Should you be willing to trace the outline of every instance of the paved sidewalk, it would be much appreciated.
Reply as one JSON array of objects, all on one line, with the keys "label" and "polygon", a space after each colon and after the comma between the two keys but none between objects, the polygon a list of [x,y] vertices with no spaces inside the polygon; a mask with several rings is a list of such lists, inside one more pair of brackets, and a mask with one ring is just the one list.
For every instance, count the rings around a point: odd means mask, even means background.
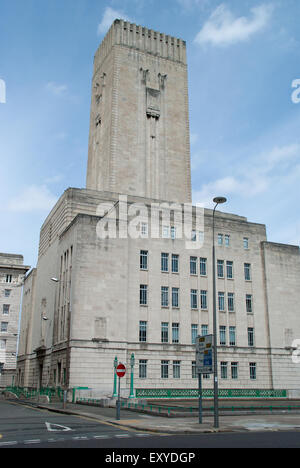
[{"label": "paved sidewalk", "polygon": [[140,431],[148,431],[156,433],[177,434],[189,434],[221,432],[275,431],[296,430],[300,430],[300,414],[286,413],[265,415],[261,414],[237,415],[228,415],[220,416],[219,421],[219,428],[215,430],[213,417],[204,415],[202,424],[199,424],[198,417],[170,418],[134,412],[126,409],[121,409],[121,419],[116,421],[116,408],[105,408],[67,403],[65,410],[62,403],[42,404],[35,403],[39,408],[61,413],[81,416]]}]

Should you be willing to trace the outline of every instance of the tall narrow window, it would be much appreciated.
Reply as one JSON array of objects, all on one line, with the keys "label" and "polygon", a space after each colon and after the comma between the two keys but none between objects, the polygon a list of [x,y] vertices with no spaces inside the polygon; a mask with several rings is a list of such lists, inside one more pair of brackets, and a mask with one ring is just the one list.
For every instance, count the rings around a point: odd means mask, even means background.
[{"label": "tall narrow window", "polygon": [[161,342],[164,343],[168,343],[169,341],[169,323],[167,322],[162,322],[161,325]]},{"label": "tall narrow window", "polygon": [[144,379],[148,378],[147,377],[147,360],[139,360],[139,378]]},{"label": "tall narrow window", "polygon": [[236,327],[234,326],[230,326],[229,329],[229,342],[230,346],[236,346]]},{"label": "tall narrow window", "polygon": [[140,321],[139,324],[139,341],[142,342],[146,342],[147,340],[147,322],[145,321]]},{"label": "tall narrow window", "polygon": [[226,262],[226,266],[227,278],[229,279],[233,279],[233,263],[232,261],[228,261]]},{"label": "tall narrow window", "polygon": [[231,362],[231,378],[234,379],[238,379],[238,363],[236,362]]},{"label": "tall narrow window", "polygon": [[172,343],[179,343],[179,323],[172,323]]},{"label": "tall narrow window", "polygon": [[179,255],[175,254],[172,254],[172,273],[178,273],[179,271]]},{"label": "tall narrow window", "polygon": [[179,307],[179,288],[172,288],[172,307],[177,308]]},{"label": "tall narrow window", "polygon": [[180,377],[180,362],[179,360],[175,360],[174,362],[173,360],[173,378],[175,378],[179,379]]},{"label": "tall narrow window", "polygon": [[148,286],[146,285],[140,285],[140,305],[147,305],[147,298]]},{"label": "tall narrow window", "polygon": [[250,378],[252,380],[256,380],[256,363],[251,362],[250,364],[249,362],[249,366]]},{"label": "tall narrow window", "polygon": [[169,270],[169,254],[167,253],[162,253],[161,256],[161,271],[164,272],[168,272]]},{"label": "tall narrow window", "polygon": [[227,379],[228,375],[227,368],[227,362],[222,362],[220,363],[221,367],[221,378],[223,379]]},{"label": "tall narrow window", "polygon": [[247,313],[252,313],[252,295],[247,294],[246,297],[246,309]]},{"label": "tall narrow window", "polygon": [[218,278],[223,278],[224,276],[224,261],[222,260],[217,260],[217,272]]},{"label": "tall narrow window", "polygon": [[200,299],[201,297],[201,308],[202,310],[206,310],[207,308],[207,291],[205,290],[201,290]]},{"label": "tall narrow window", "polygon": [[221,246],[223,245],[223,234],[218,234],[218,245]]},{"label": "tall narrow window", "polygon": [[147,270],[148,268],[148,251],[142,250],[140,252],[140,269],[143,270]]},{"label": "tall narrow window", "polygon": [[12,275],[11,274],[7,274],[6,277],[6,283],[11,283],[12,281]]},{"label": "tall narrow window", "polygon": [[234,293],[228,293],[228,311],[230,312],[234,312]]},{"label": "tall narrow window", "polygon": [[190,274],[192,275],[196,275],[197,273],[197,257],[190,257]]},{"label": "tall narrow window", "polygon": [[220,326],[219,328],[220,340],[220,344],[221,346],[225,346],[226,344],[226,326]]},{"label": "tall narrow window", "polygon": [[208,325],[204,324],[202,324],[201,327],[201,335],[204,336],[208,335]]},{"label": "tall narrow window", "polygon": [[192,289],[191,292],[191,308],[193,309],[197,309],[198,307],[198,291],[194,289]]},{"label": "tall narrow window", "polygon": [[207,258],[205,258],[201,257],[200,260],[200,275],[202,276],[206,276],[207,274]]},{"label": "tall narrow window", "polygon": [[4,304],[3,307],[3,315],[9,315],[10,305]]},{"label": "tall narrow window", "polygon": [[168,378],[169,376],[169,361],[167,360],[162,360],[161,363],[161,378],[164,379]]},{"label": "tall narrow window", "polygon": [[227,248],[230,244],[230,235],[226,234],[225,237],[225,245]]},{"label": "tall narrow window", "polygon": [[243,240],[243,246],[246,251],[249,247],[249,239],[246,237],[244,237]]},{"label": "tall narrow window", "polygon": [[246,281],[250,281],[251,279],[251,264],[247,263],[245,263],[244,266],[244,271],[245,279]]},{"label": "tall narrow window", "polygon": [[225,311],[225,293],[223,292],[218,292],[218,299],[219,311]]},{"label": "tall narrow window", "polygon": [[249,327],[248,330],[248,345],[249,347],[253,347],[254,345],[254,329],[251,327]]},{"label": "tall narrow window", "polygon": [[164,307],[168,307],[169,305],[169,287],[161,287],[161,306]]},{"label": "tall narrow window", "polygon": [[191,327],[191,340],[192,344],[195,344],[196,343],[196,339],[198,335],[198,324],[192,324]]}]

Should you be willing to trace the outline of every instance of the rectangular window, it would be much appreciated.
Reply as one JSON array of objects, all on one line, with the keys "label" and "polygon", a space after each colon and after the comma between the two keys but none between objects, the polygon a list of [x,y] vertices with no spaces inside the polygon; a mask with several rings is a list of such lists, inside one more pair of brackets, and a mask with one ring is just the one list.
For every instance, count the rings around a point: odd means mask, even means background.
[{"label": "rectangular window", "polygon": [[201,300],[201,309],[204,310],[202,309],[206,310],[207,308],[207,291],[205,290],[201,290],[200,298]]},{"label": "rectangular window", "polygon": [[179,288],[172,288],[172,307],[177,308],[179,307]]},{"label": "rectangular window", "polygon": [[223,379],[227,379],[228,377],[227,366],[227,362],[222,362],[220,363],[221,367],[221,378]]},{"label": "rectangular window", "polygon": [[250,281],[251,279],[251,264],[247,263],[245,263],[244,266],[244,271],[245,279],[246,281]]},{"label": "rectangular window", "polygon": [[179,323],[172,323],[172,343],[179,343]]},{"label": "rectangular window", "polygon": [[10,305],[4,304],[3,307],[3,315],[9,315]]},{"label": "rectangular window", "polygon": [[221,246],[223,245],[223,234],[218,234],[218,245]]},{"label": "rectangular window", "polygon": [[217,260],[217,272],[218,278],[224,278],[224,261],[222,260]]},{"label": "rectangular window", "polygon": [[234,312],[234,293],[228,293],[228,311],[230,312]]},{"label": "rectangular window", "polygon": [[169,305],[169,287],[161,287],[161,306],[164,307],[168,307]]},{"label": "rectangular window", "polygon": [[202,324],[201,327],[201,336],[205,336],[208,335],[208,325],[204,324]]},{"label": "rectangular window", "polygon": [[249,366],[250,378],[252,380],[256,380],[256,363],[251,362],[250,364],[249,362]]},{"label": "rectangular window", "polygon": [[249,239],[245,237],[243,239],[243,246],[245,250],[246,248],[246,251],[249,247]]},{"label": "rectangular window", "polygon": [[148,268],[148,251],[142,250],[140,252],[140,269],[143,270],[147,270]]},{"label": "rectangular window", "polygon": [[254,345],[254,328],[248,328],[248,345],[249,347],[253,347]]},{"label": "rectangular window", "polygon": [[196,361],[192,361],[192,378],[197,378],[198,375],[196,371]]},{"label": "rectangular window", "polygon": [[167,253],[162,253],[161,256],[161,271],[164,272],[168,272],[169,270],[169,254]]},{"label": "rectangular window", "polygon": [[180,378],[180,361],[176,360],[177,361],[173,361],[173,378],[181,379]]},{"label": "rectangular window", "polygon": [[206,276],[207,274],[207,259],[201,257],[200,260],[200,275],[202,276]]},{"label": "rectangular window", "polygon": [[8,322],[1,322],[1,332],[7,332],[8,330]]},{"label": "rectangular window", "polygon": [[139,324],[139,341],[142,342],[146,342],[147,340],[147,322],[145,321],[140,321]]},{"label": "rectangular window", "polygon": [[252,313],[252,295],[247,294],[246,297],[246,309],[247,313]]},{"label": "rectangular window", "polygon": [[191,308],[193,309],[197,309],[198,307],[198,291],[194,289],[192,289],[191,292]]},{"label": "rectangular window", "polygon": [[145,222],[141,222],[141,237],[144,238],[148,238],[148,223]]},{"label": "rectangular window", "polygon": [[139,360],[139,378],[144,379],[148,378],[147,377],[147,360]]},{"label": "rectangular window", "polygon": [[198,324],[192,324],[191,327],[191,343],[194,344],[196,343],[196,338],[198,335]]},{"label": "rectangular window", "polygon": [[176,239],[176,228],[175,226],[171,226],[171,239],[174,240]]},{"label": "rectangular window", "polygon": [[225,346],[226,344],[226,326],[220,326],[219,328],[220,340],[220,344],[221,346]]},{"label": "rectangular window", "polygon": [[6,283],[11,283],[12,281],[12,275],[8,274],[6,276]]},{"label": "rectangular window", "polygon": [[168,343],[169,341],[169,323],[167,322],[162,322],[161,325],[161,342],[164,343]]},{"label": "rectangular window", "polygon": [[225,245],[227,248],[230,244],[230,235],[225,235]]},{"label": "rectangular window", "polygon": [[238,363],[236,362],[231,362],[231,378],[234,379],[238,379]]},{"label": "rectangular window", "polygon": [[225,293],[223,292],[218,292],[218,301],[219,311],[225,311]]},{"label": "rectangular window", "polygon": [[192,275],[196,275],[197,273],[197,257],[190,257],[190,274]]},{"label": "rectangular window", "polygon": [[6,340],[4,339],[0,339],[0,350],[6,350]]},{"label": "rectangular window", "polygon": [[195,230],[192,230],[191,235],[191,241],[196,242],[197,238],[197,234]]},{"label": "rectangular window", "polygon": [[233,263],[232,261],[228,261],[226,262],[226,266],[227,278],[229,279],[233,279]]},{"label": "rectangular window", "polygon": [[172,273],[178,273],[179,271],[179,255],[175,254],[172,254]]},{"label": "rectangular window", "polygon": [[167,379],[169,376],[169,361],[167,360],[162,360],[161,363],[161,378],[163,379]]},{"label": "rectangular window", "polygon": [[140,285],[140,305],[147,305],[147,298],[148,286],[146,285]]},{"label": "rectangular window", "polygon": [[162,238],[170,238],[170,226],[164,225],[166,226],[162,226]]},{"label": "rectangular window", "polygon": [[10,297],[11,291],[10,289],[5,289],[4,296],[6,297]]},{"label": "rectangular window", "polygon": [[229,329],[229,345],[232,346],[236,346],[236,327],[234,326],[230,326]]}]

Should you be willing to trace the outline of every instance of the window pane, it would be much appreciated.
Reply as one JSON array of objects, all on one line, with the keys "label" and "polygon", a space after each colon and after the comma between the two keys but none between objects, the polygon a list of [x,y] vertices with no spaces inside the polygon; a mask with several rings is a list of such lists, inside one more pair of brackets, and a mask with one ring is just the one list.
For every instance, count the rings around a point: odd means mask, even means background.
[{"label": "window pane", "polygon": [[228,311],[233,312],[234,310],[234,293],[228,293]]},{"label": "window pane", "polygon": [[149,269],[148,268],[148,251],[142,250],[140,252],[140,269],[145,270]]},{"label": "window pane", "polygon": [[179,323],[173,323],[172,326],[172,343],[179,343]]},{"label": "window pane", "polygon": [[190,274],[194,274],[193,275],[197,274],[197,257],[190,257]]},{"label": "window pane", "polygon": [[200,258],[200,275],[202,276],[206,276],[207,272],[207,259],[205,258]]},{"label": "window pane", "polygon": [[179,271],[179,255],[175,254],[172,254],[172,272],[174,273],[178,273]]},{"label": "window pane", "polygon": [[161,287],[161,306],[164,307],[168,307],[169,305],[169,288],[167,287]]},{"label": "window pane", "polygon": [[226,263],[227,277],[228,279],[232,279],[233,277],[233,262],[231,261],[227,261]]},{"label": "window pane", "polygon": [[218,245],[223,245],[223,234],[218,234]]},{"label": "window pane", "polygon": [[198,325],[196,324],[192,324],[191,327],[191,340],[192,344],[195,344],[196,340],[196,338],[198,335]]},{"label": "window pane", "polygon": [[168,267],[169,259],[169,254],[167,253],[162,253],[161,256],[161,271],[166,272],[170,271],[169,270],[169,265]]},{"label": "window pane", "polygon": [[205,290],[201,290],[201,296],[200,294],[201,300],[201,309],[205,309],[206,311],[207,307],[207,291]]},{"label": "window pane", "polygon": [[251,264],[247,263],[246,264],[245,262],[244,267],[245,280],[250,281],[251,279]]},{"label": "window pane", "polygon": [[252,311],[252,295],[246,295],[246,311],[251,313]]},{"label": "window pane", "polygon": [[167,322],[163,322],[161,325],[161,342],[164,343],[168,343],[169,341],[169,324]]},{"label": "window pane", "polygon": [[193,309],[197,309],[198,307],[198,300],[197,302],[198,291],[193,289],[191,291],[191,308]]},{"label": "window pane", "polygon": [[139,360],[139,378],[145,379],[146,377],[147,379],[147,360]]},{"label": "window pane", "polygon": [[173,361],[173,378],[180,378],[180,361]]},{"label": "window pane", "polygon": [[252,328],[248,328],[248,345],[249,347],[253,347],[254,345],[254,329]]},{"label": "window pane", "polygon": [[256,378],[256,363],[249,363],[250,377],[251,380],[255,380]]},{"label": "window pane", "polygon": [[230,326],[229,329],[229,342],[230,346],[235,346],[236,344],[236,328],[234,326]]},{"label": "window pane", "polygon": [[162,360],[161,363],[161,378],[168,378],[168,371],[169,361],[167,360]]},{"label": "window pane", "polygon": [[219,327],[220,339],[220,345],[226,345],[226,326],[221,326]]},{"label": "window pane", "polygon": [[224,261],[222,260],[217,260],[217,272],[218,278],[223,278],[224,276]]},{"label": "window pane", "polygon": [[224,292],[219,292],[218,295],[218,299],[219,311],[224,311],[225,309],[225,297]]},{"label": "window pane", "polygon": [[202,325],[201,326],[201,335],[204,336],[208,335],[208,325],[204,324]]},{"label": "window pane", "polygon": [[172,288],[172,307],[174,307],[178,308],[179,306],[179,288]]},{"label": "window pane", "polygon": [[227,379],[227,362],[221,362],[221,378],[223,379]]},{"label": "window pane", "polygon": [[140,285],[140,305],[147,305],[147,285]]},{"label": "window pane", "polygon": [[145,321],[140,321],[139,324],[139,341],[141,342],[145,342],[147,339],[147,322]]},{"label": "window pane", "polygon": [[244,249],[248,249],[249,245],[249,239],[245,237],[244,239],[243,237],[243,243]]},{"label": "window pane", "polygon": [[238,379],[238,363],[236,362],[232,362],[231,365],[231,378],[234,379]]}]

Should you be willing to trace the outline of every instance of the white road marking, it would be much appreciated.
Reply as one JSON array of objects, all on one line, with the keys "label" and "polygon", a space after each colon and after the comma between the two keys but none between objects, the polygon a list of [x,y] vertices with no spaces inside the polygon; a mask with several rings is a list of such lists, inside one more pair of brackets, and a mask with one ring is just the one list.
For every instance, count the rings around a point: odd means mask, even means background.
[{"label": "white road marking", "polygon": [[0,446],[11,445],[15,445],[19,442],[15,441],[7,441],[5,442],[0,442]]},{"label": "white road marking", "polygon": [[34,444],[41,443],[41,440],[39,439],[35,439],[31,440],[26,440],[25,439],[24,444]]},{"label": "white road marking", "polygon": [[50,432],[55,432],[62,431],[60,432],[72,431],[72,429],[66,426],[50,423],[49,422],[45,422],[47,429]]}]

